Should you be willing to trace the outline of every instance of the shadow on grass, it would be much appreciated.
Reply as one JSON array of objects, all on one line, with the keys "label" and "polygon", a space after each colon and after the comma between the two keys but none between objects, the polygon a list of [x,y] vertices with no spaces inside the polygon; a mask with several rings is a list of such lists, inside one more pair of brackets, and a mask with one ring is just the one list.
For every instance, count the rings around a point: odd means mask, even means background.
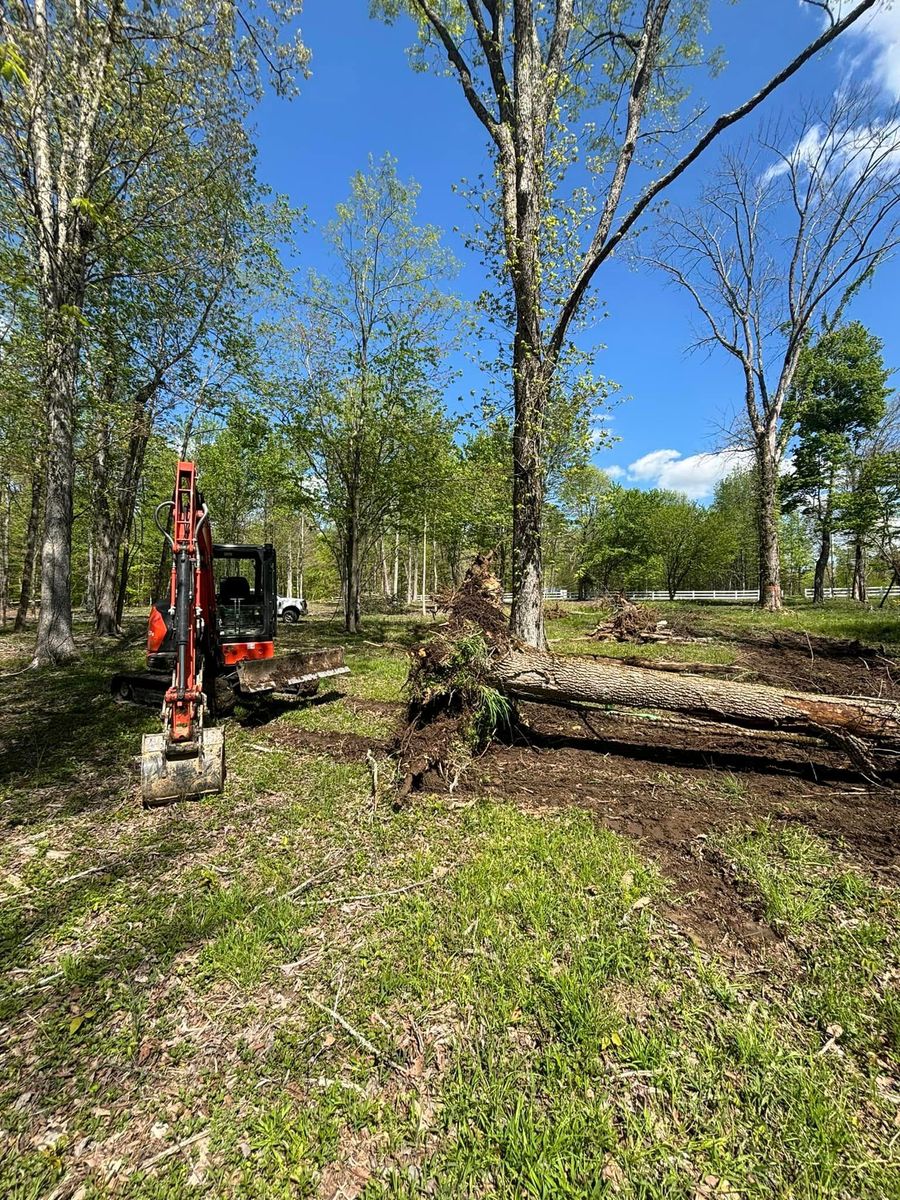
[{"label": "shadow on grass", "polygon": [[[97,641],[85,648],[78,660],[67,667],[0,675],[0,825],[13,826],[57,819],[112,805],[121,792],[136,785],[136,764],[143,734],[157,727],[159,718],[154,708],[117,704],[108,690],[111,678],[118,671],[144,665],[136,623],[117,641]],[[368,617],[360,634],[336,636],[335,627],[320,619],[278,630],[281,650],[344,644],[351,669],[355,657],[361,665],[374,652],[367,642],[404,652],[418,640],[425,628],[397,618]],[[249,713],[240,723],[250,728],[267,723],[296,705],[288,703]],[[331,691],[313,699],[312,704],[329,704],[342,694]]]},{"label": "shadow on grass", "polygon": [[238,717],[238,724],[243,728],[252,729],[264,726],[284,715],[289,713],[331,704],[343,700],[346,695],[342,692],[333,689],[327,692],[298,700],[262,700],[245,709],[244,714]]},{"label": "shadow on grass", "polygon": [[364,649],[366,645],[410,647],[434,633],[439,623],[413,620],[405,617],[366,616],[358,633],[353,634],[345,632],[339,622],[331,623],[326,620],[313,619],[279,629],[276,651],[277,657],[279,644],[285,648],[344,646],[348,653]]},{"label": "shadow on grass", "polygon": [[70,815],[108,800],[111,790],[129,783],[129,761],[140,751],[140,734],[148,728],[153,710],[117,705],[109,692],[109,681],[116,671],[135,664],[135,652],[126,639],[98,645],[69,666],[0,677],[0,787],[5,791],[0,819],[13,824],[37,821],[47,816]]}]

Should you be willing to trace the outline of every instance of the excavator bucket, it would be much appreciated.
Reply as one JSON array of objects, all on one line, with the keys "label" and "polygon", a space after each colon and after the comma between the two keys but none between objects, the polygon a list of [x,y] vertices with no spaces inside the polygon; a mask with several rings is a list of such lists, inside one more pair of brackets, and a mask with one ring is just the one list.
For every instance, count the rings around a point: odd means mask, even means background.
[{"label": "excavator bucket", "polygon": [[315,693],[321,680],[349,674],[349,668],[345,666],[343,648],[338,647],[306,651],[296,651],[265,660],[247,660],[240,662],[237,666],[240,693],[244,695],[261,695],[274,692],[302,695],[311,695]]},{"label": "excavator bucket", "polygon": [[224,786],[225,772],[223,728],[209,727],[201,730],[197,740],[183,747],[168,742],[165,734],[144,734],[142,744],[141,769],[141,786],[144,808],[157,807],[178,801],[221,792]]}]

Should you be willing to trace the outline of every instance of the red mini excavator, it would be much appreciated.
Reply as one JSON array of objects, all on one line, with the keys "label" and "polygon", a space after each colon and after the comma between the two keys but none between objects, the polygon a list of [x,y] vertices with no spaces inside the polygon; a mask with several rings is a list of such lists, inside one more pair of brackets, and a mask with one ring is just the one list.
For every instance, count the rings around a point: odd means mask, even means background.
[{"label": "red mini excavator", "polygon": [[[173,552],[169,597],[152,605],[149,621],[146,672],[116,675],[111,690],[121,700],[162,702],[163,732],[143,736],[141,767],[142,796],[145,807],[222,791],[225,775],[223,729],[208,722],[232,710],[239,696],[254,701],[272,696],[287,699],[314,694],[322,679],[348,673],[341,648],[307,651],[274,657],[277,610],[275,549],[270,545],[214,545],[208,511],[197,486],[195,463],[178,462],[174,497],[156,507],[156,523]],[[166,529],[159,515],[171,508],[171,526]]]}]

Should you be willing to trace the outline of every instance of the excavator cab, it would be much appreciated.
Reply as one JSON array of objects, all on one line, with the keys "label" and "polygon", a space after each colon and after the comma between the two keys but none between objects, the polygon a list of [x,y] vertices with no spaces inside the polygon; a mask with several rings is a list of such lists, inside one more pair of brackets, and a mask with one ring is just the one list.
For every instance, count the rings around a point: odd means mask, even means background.
[{"label": "excavator cab", "polygon": [[213,565],[215,582],[218,637],[223,646],[237,647],[255,643],[271,643],[273,655],[277,616],[276,562],[274,547],[269,543],[262,545],[237,545],[217,544],[213,545]]}]

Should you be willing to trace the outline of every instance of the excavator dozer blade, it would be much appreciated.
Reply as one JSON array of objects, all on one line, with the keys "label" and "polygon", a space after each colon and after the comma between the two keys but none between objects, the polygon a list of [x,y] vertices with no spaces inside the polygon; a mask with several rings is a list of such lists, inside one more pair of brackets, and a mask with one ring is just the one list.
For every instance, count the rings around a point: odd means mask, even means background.
[{"label": "excavator dozer blade", "polygon": [[141,767],[141,785],[143,805],[147,808],[165,805],[173,802],[221,792],[224,786],[225,773],[223,728],[210,727],[202,729],[197,740],[189,748],[176,747],[168,743],[165,734],[144,734],[142,744]]},{"label": "excavator dozer blade", "polygon": [[273,692],[294,693],[307,696],[315,693],[320,680],[349,674],[349,668],[344,665],[344,653],[342,647],[304,651],[296,651],[265,660],[247,660],[239,663],[237,669],[240,693],[248,696]]}]

